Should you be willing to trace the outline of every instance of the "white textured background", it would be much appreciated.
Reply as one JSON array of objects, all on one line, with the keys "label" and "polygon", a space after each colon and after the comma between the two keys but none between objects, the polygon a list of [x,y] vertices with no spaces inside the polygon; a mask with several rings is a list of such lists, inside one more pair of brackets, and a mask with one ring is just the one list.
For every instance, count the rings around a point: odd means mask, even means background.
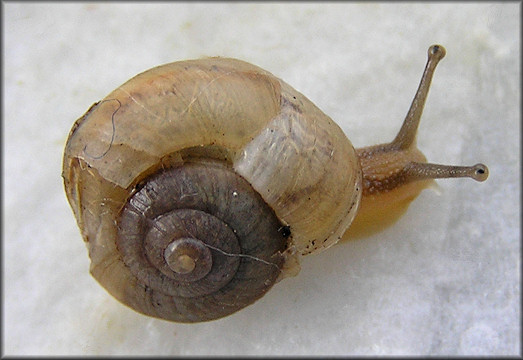
[{"label": "white textured background", "polygon": [[[520,112],[520,5],[516,3],[451,4],[309,3],[204,3],[108,4],[104,3],[26,4],[3,2],[4,67],[3,160],[3,354],[232,355],[474,355],[511,355],[520,353]],[[230,317],[209,323],[190,325],[171,323],[142,316],[119,304],[88,274],[88,256],[62,188],[61,169],[62,148],[73,122],[93,103],[136,74],[161,63],[213,55],[236,57],[261,66],[300,90],[341,126],[355,146],[388,141],[394,137],[409,106],[425,64],[427,47],[435,42],[445,46],[448,54],[437,69],[418,137],[418,144],[432,162],[468,164],[483,162],[490,167],[490,179],[481,185],[468,179],[439,181],[439,190],[425,190],[395,225],[374,236],[345,242],[321,254],[305,258],[299,276],[279,282],[262,300]]]}]

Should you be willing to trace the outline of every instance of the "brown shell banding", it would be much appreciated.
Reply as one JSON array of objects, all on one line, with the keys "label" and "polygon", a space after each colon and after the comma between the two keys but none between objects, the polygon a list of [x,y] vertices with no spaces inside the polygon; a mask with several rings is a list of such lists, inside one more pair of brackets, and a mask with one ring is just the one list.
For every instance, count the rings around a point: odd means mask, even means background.
[{"label": "brown shell banding", "polygon": [[90,250],[94,262],[103,262],[109,266],[117,260],[111,252],[115,245],[109,240],[114,234],[114,218],[139,182],[158,169],[182,163],[188,149],[200,149],[198,156],[214,157],[217,153],[226,158],[237,172],[247,179],[273,209],[282,223],[291,227],[290,248],[295,248],[295,254],[305,254],[325,249],[337,242],[353,219],[361,196],[361,174],[354,148],[341,129],[302,94],[261,68],[235,59],[209,58],[166,64],[139,74],[111,93],[76,123],[65,149],[63,174],[67,194]]}]

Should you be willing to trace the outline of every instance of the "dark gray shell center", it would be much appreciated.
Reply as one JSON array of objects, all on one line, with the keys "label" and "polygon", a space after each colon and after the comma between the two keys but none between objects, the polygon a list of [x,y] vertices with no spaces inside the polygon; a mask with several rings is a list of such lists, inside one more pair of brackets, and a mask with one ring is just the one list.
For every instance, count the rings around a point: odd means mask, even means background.
[{"label": "dark gray shell center", "polygon": [[236,311],[260,298],[271,287],[278,276],[283,262],[282,252],[286,249],[287,239],[278,231],[282,226],[273,211],[242,177],[238,176],[228,165],[216,161],[186,162],[183,166],[165,170],[148,178],[141,188],[135,192],[121,211],[118,227],[117,246],[124,262],[137,281],[137,286],[143,286],[147,295],[153,298],[157,311],[167,312],[162,315],[177,321],[203,321],[221,317]]}]

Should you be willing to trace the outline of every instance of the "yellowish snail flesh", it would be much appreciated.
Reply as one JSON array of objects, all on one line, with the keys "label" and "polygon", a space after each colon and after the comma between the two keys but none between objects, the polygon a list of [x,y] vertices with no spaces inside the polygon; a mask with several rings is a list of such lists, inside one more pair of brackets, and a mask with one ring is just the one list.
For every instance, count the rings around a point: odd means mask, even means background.
[{"label": "yellowish snail flesh", "polygon": [[213,320],[232,314],[260,298],[280,279],[298,273],[300,257],[324,250],[338,242],[355,218],[379,222],[385,209],[413,198],[435,178],[469,177],[479,181],[487,180],[488,168],[482,164],[466,167],[429,164],[415,145],[416,133],[435,67],[446,53],[441,45],[429,47],[428,60],[420,85],[401,129],[391,143],[355,149],[338,125],[300,93],[265,70],[237,59],[213,58],[176,62],[156,67],[136,76],[93,105],[73,126],[65,146],[62,174],[68,199],[89,251],[92,275],[118,300],[143,314],[178,322],[197,322]]}]

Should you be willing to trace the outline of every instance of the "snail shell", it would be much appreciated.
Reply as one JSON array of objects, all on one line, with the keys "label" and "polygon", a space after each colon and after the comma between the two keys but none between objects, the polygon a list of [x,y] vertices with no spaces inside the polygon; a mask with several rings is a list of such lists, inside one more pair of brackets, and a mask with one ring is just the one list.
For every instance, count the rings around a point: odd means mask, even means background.
[{"label": "snail shell", "polygon": [[92,275],[117,299],[143,314],[181,322],[207,321],[228,315],[257,300],[279,279],[297,273],[299,256],[323,250],[337,242],[353,220],[360,202],[362,175],[358,158],[352,145],[338,125],[300,93],[265,70],[240,60],[224,58],[209,58],[171,63],[151,69],[134,77],[94,105],[73,125],[64,151],[63,172],[66,193],[89,251]]},{"label": "snail shell", "polygon": [[352,230],[386,223],[391,214],[399,214],[433,179],[466,177],[485,182],[489,173],[486,165],[459,166],[428,163],[414,141],[436,64],[445,56],[445,48],[434,44],[428,51],[428,59],[418,90],[400,130],[392,142],[355,149],[340,128],[304,96],[273,75],[255,66],[235,59],[213,58],[172,63],[151,69],[135,77],[92,106],[73,126],[64,151],[63,176],[67,196],[89,251],[92,275],[117,299],[144,314],[178,322],[195,322],[212,320],[231,314],[259,299],[279,279],[299,272],[299,257],[324,250],[337,242],[358,214]]}]

